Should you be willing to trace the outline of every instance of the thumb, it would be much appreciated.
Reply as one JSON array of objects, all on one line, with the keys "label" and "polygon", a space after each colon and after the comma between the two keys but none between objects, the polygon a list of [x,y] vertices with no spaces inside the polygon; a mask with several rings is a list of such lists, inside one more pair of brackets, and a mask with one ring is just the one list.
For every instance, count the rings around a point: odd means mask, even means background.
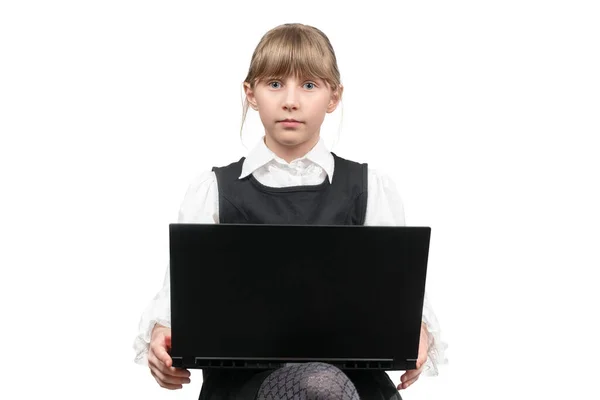
[{"label": "thumb", "polygon": [[167,358],[165,365],[170,368],[172,365],[172,359],[170,353],[170,352],[172,345],[171,335],[170,331],[167,333],[165,333],[164,341]]},{"label": "thumb", "polygon": [[421,369],[423,367],[427,360],[428,356],[427,352],[423,352],[419,354],[416,365],[417,369]]},{"label": "thumb", "polygon": [[160,333],[161,337],[156,337],[156,347],[153,347],[154,353],[159,360],[168,367],[171,367],[172,363],[172,359],[169,353],[169,348],[170,350],[171,344],[170,336],[164,333]]}]

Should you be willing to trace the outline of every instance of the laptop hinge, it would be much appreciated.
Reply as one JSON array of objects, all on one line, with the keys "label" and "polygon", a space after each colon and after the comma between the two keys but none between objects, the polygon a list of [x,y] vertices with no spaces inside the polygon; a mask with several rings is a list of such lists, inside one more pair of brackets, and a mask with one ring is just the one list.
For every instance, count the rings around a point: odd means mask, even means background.
[{"label": "laptop hinge", "polygon": [[[196,357],[194,363],[197,368],[277,368],[288,362],[295,363],[293,362],[314,361],[310,359],[260,359],[244,358],[236,359],[232,358],[228,359],[215,359]],[[321,359],[320,361],[328,363],[337,366],[342,369],[391,369],[394,363],[392,359],[365,359],[361,360],[339,359]]]}]

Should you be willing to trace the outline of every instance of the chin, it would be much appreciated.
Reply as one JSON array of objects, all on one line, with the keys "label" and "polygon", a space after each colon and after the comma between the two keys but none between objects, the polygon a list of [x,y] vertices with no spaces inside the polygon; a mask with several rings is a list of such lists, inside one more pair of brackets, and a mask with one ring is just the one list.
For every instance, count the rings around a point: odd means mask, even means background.
[{"label": "chin", "polygon": [[289,131],[291,132],[282,132],[275,135],[274,139],[282,145],[287,146],[295,146],[303,143],[310,139],[304,135],[300,134],[297,132]]},{"label": "chin", "polygon": [[284,139],[279,139],[278,141],[281,145],[289,147],[292,147],[297,146],[305,142],[304,140]]}]

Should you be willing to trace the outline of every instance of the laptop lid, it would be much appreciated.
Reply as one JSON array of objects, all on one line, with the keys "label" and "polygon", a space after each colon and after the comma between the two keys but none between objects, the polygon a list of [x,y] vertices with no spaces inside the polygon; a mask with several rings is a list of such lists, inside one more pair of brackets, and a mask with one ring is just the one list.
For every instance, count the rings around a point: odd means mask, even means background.
[{"label": "laptop lid", "polygon": [[345,368],[366,368],[390,370],[416,369],[423,306],[430,235],[430,227],[404,227],[214,224],[170,224],[170,265],[172,348],[170,352],[175,366],[190,368],[266,368],[289,362],[323,361]]}]

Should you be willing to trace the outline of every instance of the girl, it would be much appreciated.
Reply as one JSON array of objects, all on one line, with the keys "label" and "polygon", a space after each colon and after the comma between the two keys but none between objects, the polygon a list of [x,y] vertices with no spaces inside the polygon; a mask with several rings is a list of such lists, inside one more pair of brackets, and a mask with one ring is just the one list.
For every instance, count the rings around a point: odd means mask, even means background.
[{"label": "girl", "polygon": [[[264,35],[253,54],[248,74],[243,84],[246,97],[243,112],[244,121],[249,107],[258,112],[265,131],[263,139],[244,159],[202,174],[190,185],[180,209],[179,222],[212,223],[262,223],[404,225],[403,207],[398,194],[389,178],[361,164],[344,159],[328,151],[320,137],[320,129],[326,114],[334,111],[340,102],[343,90],[334,51],[327,37],[319,29],[301,24],[285,24],[275,28]],[[440,339],[437,320],[425,298],[417,369],[404,372],[397,387],[383,371],[343,371],[325,363],[308,363],[285,366],[276,370],[253,371],[235,371],[217,370],[203,371],[204,379],[200,399],[297,399],[319,398],[344,399],[401,399],[398,390],[406,388],[416,381],[423,370],[432,375],[437,375],[437,364],[444,361],[443,352],[445,345]],[[170,346],[169,272],[168,268],[164,286],[148,307],[140,322],[140,331],[134,346],[137,352],[136,361],[148,365],[152,374],[160,386],[176,390],[189,381],[190,371],[173,368],[171,359],[167,352]],[[310,251],[310,243],[305,243],[306,251]]]}]

